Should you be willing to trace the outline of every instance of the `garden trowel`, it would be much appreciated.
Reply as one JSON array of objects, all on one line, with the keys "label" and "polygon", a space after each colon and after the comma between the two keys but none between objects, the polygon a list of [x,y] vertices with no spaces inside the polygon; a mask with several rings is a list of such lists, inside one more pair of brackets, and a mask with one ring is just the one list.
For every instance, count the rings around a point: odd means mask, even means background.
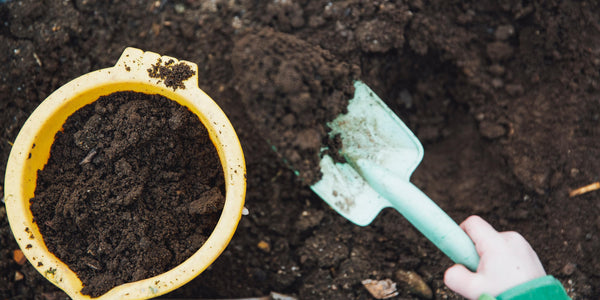
[{"label": "garden trowel", "polygon": [[320,164],[322,178],[310,188],[316,193],[340,214],[357,225],[365,226],[371,223],[381,210],[386,207],[394,207],[411,223],[443,252],[456,263],[462,264],[473,271],[477,269],[479,258],[473,243],[464,231],[438,206],[409,180],[412,173],[421,161],[423,156],[423,148],[416,136],[406,126],[366,84],[356,80],[354,97],[349,102],[346,114],[342,114],[328,124],[331,137],[339,135],[343,144],[339,153],[345,158],[346,162],[335,162],[329,154],[323,155]]}]

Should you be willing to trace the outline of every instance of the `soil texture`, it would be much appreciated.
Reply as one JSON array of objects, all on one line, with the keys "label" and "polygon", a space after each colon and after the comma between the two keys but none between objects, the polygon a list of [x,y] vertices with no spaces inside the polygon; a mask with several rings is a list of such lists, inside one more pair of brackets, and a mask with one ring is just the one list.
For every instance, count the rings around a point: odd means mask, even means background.
[{"label": "soil texture", "polygon": [[164,83],[167,87],[171,87],[174,91],[178,88],[185,88],[183,82],[195,74],[194,70],[191,70],[189,66],[183,63],[177,63],[176,65],[173,59],[163,63],[160,57],[157,62],[148,69],[148,75],[153,78],[159,78],[164,81]]},{"label": "soil texture", "polygon": [[191,111],[175,102],[161,96],[130,92],[118,92],[99,99],[77,111],[67,119],[62,131],[56,135],[48,163],[39,173],[34,198],[30,199],[32,211],[48,249],[69,266],[80,278],[85,286],[82,293],[97,297],[117,285],[148,278],[169,270],[191,256],[207,239],[219,218],[224,202],[224,179],[218,156],[205,128]]},{"label": "soil texture", "polygon": [[[43,99],[66,82],[90,71],[113,66],[124,49],[130,46],[197,63],[199,86],[218,103],[231,120],[239,136],[246,157],[248,185],[245,215],[228,247],[205,273],[163,298],[238,298],[263,296],[275,291],[302,299],[373,299],[361,281],[389,279],[397,284],[398,295],[391,299],[462,299],[443,285],[443,273],[452,263],[395,211],[387,208],[367,227],[357,227],[339,216],[310,191],[306,184],[319,176],[305,169],[319,154],[302,147],[324,142],[324,129],[303,135],[305,129],[330,117],[321,112],[303,111],[306,103],[322,108],[345,101],[353,78],[367,83],[422,141],[426,156],[410,179],[459,223],[471,214],[481,215],[499,230],[518,230],[538,253],[546,271],[561,280],[572,299],[597,299],[600,295],[600,213],[599,190],[571,197],[568,192],[600,180],[600,4],[596,1],[534,0],[530,1],[386,0],[299,0],[277,1],[226,0],[202,1],[56,1],[12,0],[0,5],[0,174],[4,173],[11,145],[28,116]],[[59,299],[65,296],[28,265],[12,255],[18,247],[11,234],[4,211],[0,206],[0,299]],[[301,159],[286,163],[272,146],[294,149],[284,155]]]},{"label": "soil texture", "polygon": [[321,156],[321,147],[330,145],[332,149],[336,144],[328,138],[326,124],[340,114],[345,113],[346,106],[353,93],[352,81],[358,74],[358,66],[351,66],[336,59],[330,52],[299,39],[292,35],[274,31],[268,28],[255,33],[249,33],[237,41],[232,52],[232,63],[236,90],[240,92],[240,99],[245,106],[251,119],[263,137],[292,169],[298,172],[300,178],[309,185],[320,179],[319,161]]}]

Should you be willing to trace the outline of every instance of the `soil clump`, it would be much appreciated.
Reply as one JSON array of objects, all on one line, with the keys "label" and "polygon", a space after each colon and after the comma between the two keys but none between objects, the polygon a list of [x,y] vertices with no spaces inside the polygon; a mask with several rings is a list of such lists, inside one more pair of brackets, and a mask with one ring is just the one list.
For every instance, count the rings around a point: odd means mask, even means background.
[{"label": "soil clump", "polygon": [[292,35],[274,31],[268,28],[248,34],[237,41],[232,52],[232,63],[235,76],[236,88],[240,93],[242,102],[248,110],[250,117],[262,136],[293,170],[297,171],[303,182],[310,185],[319,180],[321,176],[319,165],[322,148],[327,145],[331,152],[336,157],[338,143],[327,135],[329,129],[326,124],[340,114],[345,113],[348,100],[352,98],[354,90],[352,83],[360,72],[358,66],[345,63],[338,60],[328,51],[304,41]]},{"label": "soil clump", "polygon": [[178,88],[185,88],[184,81],[194,75],[195,73],[189,66],[183,63],[179,63],[175,64],[175,61],[171,59],[163,63],[160,57],[155,64],[150,67],[147,71],[149,76],[153,78],[159,78],[163,80],[165,85],[172,88],[175,90]]}]

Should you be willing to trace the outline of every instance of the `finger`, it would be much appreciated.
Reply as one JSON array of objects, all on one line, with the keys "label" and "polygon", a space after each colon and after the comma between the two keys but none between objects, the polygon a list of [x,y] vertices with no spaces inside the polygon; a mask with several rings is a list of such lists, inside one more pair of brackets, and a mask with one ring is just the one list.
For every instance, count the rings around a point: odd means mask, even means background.
[{"label": "finger", "polygon": [[505,241],[508,247],[513,249],[513,255],[518,256],[524,258],[528,258],[522,261],[527,264],[519,268],[522,270],[529,270],[528,274],[533,278],[541,277],[546,275],[546,272],[540,260],[535,251],[522,235],[516,232],[512,231],[502,232],[500,234]]},{"label": "finger", "polygon": [[503,240],[500,234],[487,222],[478,216],[471,216],[465,220],[460,226],[467,234],[471,239],[474,243],[477,251],[480,256],[482,256],[487,252],[501,246]]},{"label": "finger", "polygon": [[476,299],[480,296],[481,292],[481,284],[479,284],[479,277],[477,274],[470,271],[462,265],[457,264],[447,269],[444,275],[444,282],[447,287],[466,298],[471,299]]}]

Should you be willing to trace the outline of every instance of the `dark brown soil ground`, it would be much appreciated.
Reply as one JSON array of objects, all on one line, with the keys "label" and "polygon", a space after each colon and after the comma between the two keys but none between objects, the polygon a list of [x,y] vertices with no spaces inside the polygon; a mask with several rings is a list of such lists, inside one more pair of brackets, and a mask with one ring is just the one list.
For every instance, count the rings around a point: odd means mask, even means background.
[{"label": "dark brown soil ground", "polygon": [[77,274],[84,284],[82,293],[97,297],[118,285],[151,277],[167,271],[181,263],[199,249],[209,236],[217,222],[224,203],[224,180],[219,158],[206,129],[192,112],[175,102],[161,96],[129,92],[120,92],[103,97],[79,110],[67,119],[61,132],[56,135],[48,163],[38,174],[35,196],[31,201],[31,209],[48,249],[64,262]]},{"label": "dark brown soil ground", "polygon": [[[398,283],[401,299],[419,299],[402,280],[404,271],[417,272],[432,290],[435,299],[461,299],[442,285],[443,271],[452,264],[395,211],[387,209],[369,227],[357,227],[340,217],[318,198],[292,172],[272,150],[242,102],[262,87],[268,89],[278,85],[257,74],[245,74],[233,55],[248,36],[270,27],[274,40],[281,32],[307,46],[307,53],[326,53],[327,61],[358,67],[359,75],[407,124],[424,143],[425,157],[411,180],[459,222],[473,213],[483,216],[500,230],[517,230],[523,234],[537,251],[548,272],[561,280],[574,299],[597,299],[600,295],[600,219],[599,190],[571,198],[568,191],[600,180],[600,5],[595,1],[475,1],[330,1],[305,0],[271,1],[225,0],[205,1],[132,1],[107,4],[103,1],[28,1],[0,3],[0,156],[0,174],[4,171],[11,143],[29,114],[50,92],[83,73],[113,65],[125,47],[132,46],[195,62],[199,65],[199,86],[222,106],[238,132],[247,158],[248,175],[247,216],[243,217],[231,244],[210,269],[188,284],[165,297],[224,298],[259,296],[273,291],[293,295],[301,299],[370,299],[360,282],[364,279],[392,279]],[[4,208],[0,208],[0,298],[23,299],[46,299],[62,295],[28,264],[20,265],[11,258],[16,246],[7,224]],[[239,78],[255,75],[256,87],[241,85]],[[314,93],[322,102],[329,94]],[[268,35],[261,42],[274,46]],[[264,55],[290,56],[266,51]],[[25,276],[15,281],[16,271]],[[284,63],[303,65],[293,60]]]}]

